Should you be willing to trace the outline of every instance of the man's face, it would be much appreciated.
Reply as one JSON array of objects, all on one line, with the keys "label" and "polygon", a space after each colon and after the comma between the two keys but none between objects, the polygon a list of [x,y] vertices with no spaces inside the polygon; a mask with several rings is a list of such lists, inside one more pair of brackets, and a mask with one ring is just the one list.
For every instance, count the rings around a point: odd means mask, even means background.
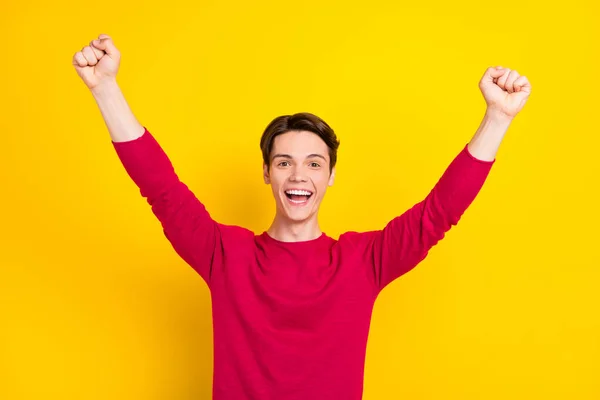
[{"label": "man's face", "polygon": [[270,157],[270,170],[264,165],[264,175],[265,183],[270,184],[276,201],[277,211],[280,215],[296,222],[305,221],[317,214],[321,202],[325,194],[327,187],[333,185],[335,169],[330,173],[329,164],[330,166],[329,150],[325,142],[314,133],[307,131],[291,131],[277,136],[274,140]]}]

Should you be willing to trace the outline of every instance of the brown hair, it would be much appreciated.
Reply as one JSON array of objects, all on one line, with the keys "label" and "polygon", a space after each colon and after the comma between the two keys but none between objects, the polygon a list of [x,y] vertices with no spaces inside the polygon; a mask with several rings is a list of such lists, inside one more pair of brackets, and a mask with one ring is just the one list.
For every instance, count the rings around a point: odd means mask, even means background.
[{"label": "brown hair", "polygon": [[264,163],[270,168],[270,156],[274,140],[276,136],[292,131],[307,131],[312,132],[319,136],[326,144],[329,150],[330,166],[330,172],[336,164],[337,158],[337,152],[340,142],[337,138],[332,128],[324,121],[316,115],[309,113],[298,113],[291,115],[285,115],[275,118],[267,127],[261,137],[260,144]]}]

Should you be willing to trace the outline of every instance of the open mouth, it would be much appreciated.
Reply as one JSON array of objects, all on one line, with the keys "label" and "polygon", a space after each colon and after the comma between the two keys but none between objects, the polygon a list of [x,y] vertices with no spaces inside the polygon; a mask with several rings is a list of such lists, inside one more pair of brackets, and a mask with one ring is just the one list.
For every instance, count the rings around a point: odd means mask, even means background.
[{"label": "open mouth", "polygon": [[301,205],[307,203],[309,198],[311,197],[313,193],[309,191],[305,190],[302,190],[292,189],[290,190],[286,190],[285,193],[286,197],[288,198],[290,202],[294,204]]}]

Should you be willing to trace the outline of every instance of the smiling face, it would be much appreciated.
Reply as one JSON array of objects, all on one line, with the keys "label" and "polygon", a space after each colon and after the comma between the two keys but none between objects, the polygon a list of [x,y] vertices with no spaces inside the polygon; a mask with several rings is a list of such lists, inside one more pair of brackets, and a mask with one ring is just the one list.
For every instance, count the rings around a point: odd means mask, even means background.
[{"label": "smiling face", "polygon": [[270,184],[276,203],[278,215],[294,222],[302,222],[316,217],[322,200],[328,187],[334,183],[335,168],[330,172],[330,165],[329,150],[325,142],[315,133],[307,131],[291,131],[279,135],[274,138],[270,158],[270,164],[263,167],[265,183]]}]

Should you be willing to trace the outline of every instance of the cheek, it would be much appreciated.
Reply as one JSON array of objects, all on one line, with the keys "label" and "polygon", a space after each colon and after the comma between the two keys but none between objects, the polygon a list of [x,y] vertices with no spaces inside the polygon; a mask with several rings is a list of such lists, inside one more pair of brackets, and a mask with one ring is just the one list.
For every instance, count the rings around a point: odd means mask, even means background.
[{"label": "cheek", "polygon": [[314,176],[313,182],[321,196],[328,186],[329,180],[329,174],[319,174],[318,176]]},{"label": "cheek", "polygon": [[282,174],[271,174],[270,177],[270,184],[274,193],[278,192],[285,181],[285,177],[282,176]]}]

